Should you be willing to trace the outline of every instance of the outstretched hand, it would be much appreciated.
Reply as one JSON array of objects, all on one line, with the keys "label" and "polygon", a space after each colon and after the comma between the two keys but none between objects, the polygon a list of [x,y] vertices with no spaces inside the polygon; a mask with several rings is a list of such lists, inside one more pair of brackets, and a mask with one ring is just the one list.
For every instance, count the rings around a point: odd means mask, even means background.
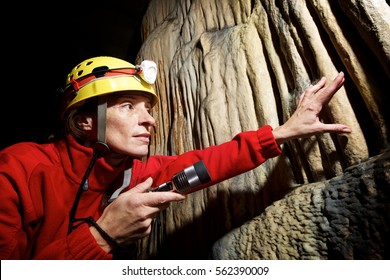
[{"label": "outstretched hand", "polygon": [[328,103],[336,92],[340,89],[344,82],[344,73],[340,72],[332,82],[328,86],[324,87],[327,79],[324,77],[317,83],[308,87],[301,96],[296,110],[290,118],[282,125],[274,129],[273,132],[275,139],[278,145],[293,139],[306,137],[327,132],[336,133],[350,133],[351,129],[347,126],[343,124],[325,124],[320,121],[319,115],[324,105]]}]

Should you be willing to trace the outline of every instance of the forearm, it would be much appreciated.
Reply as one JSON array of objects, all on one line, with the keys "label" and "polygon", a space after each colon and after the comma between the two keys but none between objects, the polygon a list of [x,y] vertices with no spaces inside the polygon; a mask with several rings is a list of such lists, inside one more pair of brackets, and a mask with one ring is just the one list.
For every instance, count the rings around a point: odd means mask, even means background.
[{"label": "forearm", "polygon": [[189,151],[162,165],[159,172],[156,176],[156,184],[158,185],[171,179],[173,175],[200,160],[204,160],[203,161],[210,174],[212,181],[201,187],[206,187],[220,182],[253,169],[260,165],[265,161],[270,158],[280,155],[281,151],[275,140],[270,126],[264,126],[255,131],[251,131],[240,133],[231,140],[225,143],[200,150]]}]

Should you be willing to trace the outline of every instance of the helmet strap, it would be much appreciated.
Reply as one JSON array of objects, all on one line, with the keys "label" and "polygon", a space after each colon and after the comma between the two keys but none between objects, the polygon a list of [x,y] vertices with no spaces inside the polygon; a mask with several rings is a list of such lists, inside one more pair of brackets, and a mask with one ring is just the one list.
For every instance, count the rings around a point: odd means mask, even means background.
[{"label": "helmet strap", "polygon": [[106,121],[107,101],[107,97],[104,95],[100,95],[102,96],[98,96],[97,118],[97,141],[101,143],[106,143]]}]

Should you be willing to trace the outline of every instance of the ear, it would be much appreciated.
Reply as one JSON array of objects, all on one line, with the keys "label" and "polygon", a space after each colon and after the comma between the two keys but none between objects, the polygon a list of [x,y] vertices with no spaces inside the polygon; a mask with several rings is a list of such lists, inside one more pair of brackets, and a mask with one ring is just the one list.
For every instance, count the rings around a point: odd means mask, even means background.
[{"label": "ear", "polygon": [[93,129],[93,118],[90,116],[84,114],[77,117],[77,122],[76,120],[77,125],[81,130],[88,131],[92,131]]}]

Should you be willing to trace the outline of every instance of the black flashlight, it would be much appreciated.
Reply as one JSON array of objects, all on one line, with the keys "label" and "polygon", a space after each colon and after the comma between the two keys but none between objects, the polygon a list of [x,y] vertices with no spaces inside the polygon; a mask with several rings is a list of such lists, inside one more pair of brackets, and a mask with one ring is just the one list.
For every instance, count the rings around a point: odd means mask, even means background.
[{"label": "black flashlight", "polygon": [[187,193],[192,190],[211,181],[210,175],[203,161],[201,160],[190,166],[186,168],[180,172],[175,174],[170,181],[164,183],[155,188],[148,190],[152,192],[171,191],[175,191],[179,193]]}]

